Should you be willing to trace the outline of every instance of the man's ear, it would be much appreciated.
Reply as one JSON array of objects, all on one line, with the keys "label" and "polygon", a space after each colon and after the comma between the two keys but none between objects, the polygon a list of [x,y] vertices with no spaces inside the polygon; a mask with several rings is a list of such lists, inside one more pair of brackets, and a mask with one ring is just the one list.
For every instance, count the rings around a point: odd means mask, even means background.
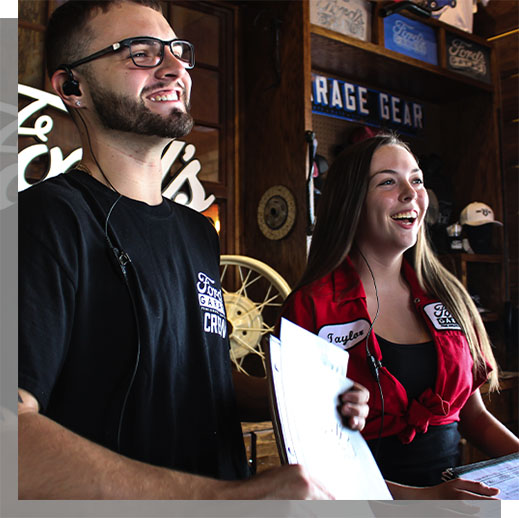
[{"label": "man's ear", "polygon": [[76,108],[81,105],[80,98],[82,95],[78,80],[74,76],[70,70],[59,69],[54,72],[51,78],[51,83],[54,89],[66,105],[70,107]]}]

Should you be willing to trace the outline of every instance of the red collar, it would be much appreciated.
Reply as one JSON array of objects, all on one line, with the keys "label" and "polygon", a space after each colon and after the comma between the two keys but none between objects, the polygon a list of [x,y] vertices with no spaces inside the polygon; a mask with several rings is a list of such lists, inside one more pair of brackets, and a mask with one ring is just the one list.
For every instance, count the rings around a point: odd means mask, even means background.
[{"label": "red collar", "polygon": [[[329,290],[330,284],[332,288],[332,298],[334,302],[349,302],[353,300],[366,299],[366,294],[360,278],[350,257],[348,256],[343,263],[330,274],[316,282],[322,285],[323,289]],[[416,274],[409,262],[404,258],[403,260],[402,271],[404,278],[409,285],[413,300],[420,299],[420,305],[436,300],[424,291],[419,284]]]}]

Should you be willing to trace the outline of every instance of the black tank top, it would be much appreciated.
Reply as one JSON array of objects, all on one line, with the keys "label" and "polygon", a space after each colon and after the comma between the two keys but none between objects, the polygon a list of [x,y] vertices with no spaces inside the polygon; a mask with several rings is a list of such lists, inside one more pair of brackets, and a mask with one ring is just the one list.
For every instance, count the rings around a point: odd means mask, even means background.
[{"label": "black tank top", "polygon": [[[456,421],[446,425],[429,426],[426,434],[418,433],[410,444],[402,444],[396,435],[368,441],[369,446],[373,452],[378,451],[377,462],[385,479],[404,484],[423,486],[435,485],[441,482],[441,474],[446,469],[459,464],[459,442],[460,438]],[[437,374],[437,355],[433,341],[417,344],[394,344],[376,335],[382,354],[382,364],[397,378],[407,391],[409,401],[418,398],[426,388],[434,388]],[[391,394],[384,394],[384,397],[391,397]]]},{"label": "black tank top", "polygon": [[392,375],[396,377],[406,390],[409,400],[415,399],[427,388],[434,388],[436,379],[437,369],[437,358],[435,346],[433,341],[416,344],[399,344],[393,343],[377,335],[377,339],[382,353],[382,363],[389,371]]}]

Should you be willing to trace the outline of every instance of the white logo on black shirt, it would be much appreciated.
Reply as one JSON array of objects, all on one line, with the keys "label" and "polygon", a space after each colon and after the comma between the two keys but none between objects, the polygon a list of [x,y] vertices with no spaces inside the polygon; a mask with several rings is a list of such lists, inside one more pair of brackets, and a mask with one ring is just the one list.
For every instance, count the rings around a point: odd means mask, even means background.
[{"label": "white logo on black shirt", "polygon": [[437,302],[426,305],[424,308],[426,314],[434,325],[435,329],[440,330],[461,330],[459,325],[450,313],[441,302]]},{"label": "white logo on black shirt", "polygon": [[215,286],[215,281],[204,273],[199,271],[197,284],[198,298],[203,315],[203,326],[205,332],[218,334],[224,339],[227,334],[227,321],[225,317],[225,310],[221,290]]},{"label": "white logo on black shirt", "polygon": [[347,323],[332,324],[323,326],[318,332],[318,336],[333,344],[346,349],[353,347],[366,338],[370,325],[366,319],[361,319]]}]

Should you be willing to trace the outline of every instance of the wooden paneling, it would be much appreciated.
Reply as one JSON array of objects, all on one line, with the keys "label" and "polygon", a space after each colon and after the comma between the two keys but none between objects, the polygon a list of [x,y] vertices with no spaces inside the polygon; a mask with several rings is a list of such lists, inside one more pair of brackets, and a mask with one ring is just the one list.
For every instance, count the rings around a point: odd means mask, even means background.
[{"label": "wooden paneling", "polygon": [[478,3],[478,10],[474,17],[473,32],[485,38],[487,38],[516,29],[519,25],[519,3],[515,0],[491,0],[486,6],[482,6],[482,4]]},{"label": "wooden paneling", "polygon": [[43,1],[25,0],[19,0],[18,5],[18,15],[19,19],[32,23],[36,24],[40,24],[43,28],[46,22],[47,18],[47,2]]},{"label": "wooden paneling", "polygon": [[518,64],[519,48],[519,33],[516,32],[495,40],[496,53],[500,78],[501,105],[500,109],[501,121],[501,151],[503,166],[503,188],[506,230],[509,259],[508,279],[512,304],[517,308],[519,304],[519,273],[518,269],[519,233],[518,186],[519,166],[519,68]]},{"label": "wooden paneling", "polygon": [[[519,275],[518,271],[519,231],[518,186],[519,164],[519,122],[519,2],[515,1],[492,0],[484,7],[480,4],[477,13],[474,17],[474,32],[483,37],[492,39],[495,47],[496,64],[500,81],[501,103],[499,107],[500,119],[500,147],[502,162],[505,231],[508,247],[508,265],[507,280],[509,287],[511,304],[517,313],[519,304]],[[517,334],[517,329],[512,329],[512,333]]]},{"label": "wooden paneling", "polygon": [[40,30],[32,28],[20,26],[18,33],[18,47],[19,51],[18,60],[18,81],[26,85],[41,89],[44,84],[44,76],[45,74],[43,61],[44,39],[44,32]]},{"label": "wooden paneling", "polygon": [[[501,106],[502,120],[504,127],[503,129],[509,129],[514,130],[517,126],[517,121],[519,113],[519,98],[517,94],[519,90],[519,76],[517,67],[514,72],[501,76]],[[507,158],[517,163],[517,155],[510,154]],[[507,134],[502,136],[506,138]],[[503,41],[503,45],[507,42]]]},{"label": "wooden paneling", "polygon": [[[306,212],[305,181],[307,158],[305,138],[305,130],[310,129],[310,63],[308,33],[308,4],[303,2],[280,1],[276,2],[248,2],[241,8],[242,52],[240,59],[242,74],[242,103],[240,113],[242,118],[241,155],[241,207],[244,224],[241,239],[244,254],[252,256],[265,262],[276,270],[293,286],[300,276],[306,261]],[[293,228],[285,238],[275,241],[267,239],[260,231],[257,221],[257,208],[264,191],[277,184],[285,185],[295,197],[297,208],[297,217]],[[276,43],[276,27],[279,23],[279,48]],[[279,50],[279,70],[277,66],[277,50]]]},{"label": "wooden paneling", "polygon": [[454,211],[458,214],[469,203],[473,201],[481,201],[491,206],[498,220],[503,216],[502,206],[501,176],[499,160],[499,144],[492,96],[488,94],[480,94],[467,97],[444,105],[442,112],[443,118],[441,126],[442,146],[442,155],[451,166],[455,202]]},{"label": "wooden paneling", "polygon": [[519,27],[513,32],[499,37],[493,40],[496,51],[496,56],[499,73],[502,78],[507,77],[516,73],[518,68],[519,60]]}]

